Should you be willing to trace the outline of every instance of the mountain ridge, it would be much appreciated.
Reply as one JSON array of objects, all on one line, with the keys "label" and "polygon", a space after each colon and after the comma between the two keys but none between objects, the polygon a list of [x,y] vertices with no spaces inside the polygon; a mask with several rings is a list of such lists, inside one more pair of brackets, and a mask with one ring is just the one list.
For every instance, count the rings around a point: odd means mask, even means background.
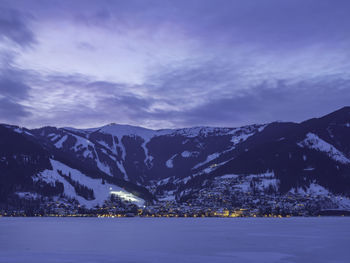
[{"label": "mountain ridge", "polygon": [[[88,177],[123,188],[125,192],[144,199],[147,202],[168,198],[179,201],[190,197],[204,188],[205,183],[229,174],[248,175],[261,174],[273,174],[278,183],[275,190],[282,194],[300,188],[306,189],[315,183],[326,188],[333,193],[346,196],[350,194],[350,135],[350,107],[345,107],[322,117],[310,119],[299,123],[287,122],[274,122],[266,124],[256,124],[233,128],[200,126],[191,128],[154,130],[130,125],[111,124],[91,129],[77,129],[69,127],[58,128],[50,126],[33,129],[4,124],[0,124],[0,161],[0,178],[3,185],[0,189],[1,202],[7,202],[9,196],[21,191],[27,191],[46,196],[57,197],[57,193],[63,197],[67,194],[62,184],[68,188],[66,175],[60,175],[57,170],[53,178],[57,179],[57,187],[55,182],[30,182],[30,178],[37,178],[44,171],[52,171],[52,159],[75,170]],[[34,160],[40,157],[44,160],[34,168],[27,159]],[[16,180],[11,179],[10,171],[17,171]],[[70,193],[70,198],[79,197],[78,193]],[[9,164],[9,160],[18,165],[17,169]],[[21,171],[18,167],[25,169],[30,172]],[[22,156],[20,160],[12,156]],[[18,140],[23,141],[22,145],[18,144]],[[95,185],[95,191],[101,186]]]}]

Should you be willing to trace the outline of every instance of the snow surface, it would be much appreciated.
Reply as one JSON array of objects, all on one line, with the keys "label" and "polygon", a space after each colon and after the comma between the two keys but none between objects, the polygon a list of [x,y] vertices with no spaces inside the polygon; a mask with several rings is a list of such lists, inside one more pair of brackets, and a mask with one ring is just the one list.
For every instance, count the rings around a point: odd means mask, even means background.
[{"label": "snow surface", "polygon": [[68,137],[67,135],[64,135],[61,139],[54,144],[56,148],[62,148],[64,142],[65,142]]},{"label": "snow surface", "polygon": [[308,133],[303,141],[299,143],[298,144],[299,147],[304,147],[326,153],[329,157],[338,162],[345,164],[350,164],[350,160],[341,152],[332,145],[323,140],[313,133]]},{"label": "snow surface", "polygon": [[231,143],[232,141],[234,145],[235,145],[246,140],[247,139],[251,136],[255,134],[255,132],[251,132],[253,133],[249,133],[247,134],[243,133],[240,135],[236,136],[232,136]]},{"label": "snow surface", "polygon": [[22,134],[23,132],[23,130],[19,128],[16,128],[12,130],[14,131],[14,132]]},{"label": "snow surface", "polygon": [[193,177],[190,176],[188,176],[182,179],[178,179],[174,182],[177,183],[183,182],[184,184],[188,184],[186,183]]},{"label": "snow surface", "polygon": [[189,152],[191,151],[183,151],[181,154],[182,157],[187,158],[191,157],[195,157],[199,155],[199,152],[197,151]]},{"label": "snow surface", "polygon": [[164,135],[173,136],[179,135],[191,138],[202,136],[206,137],[212,134],[219,135],[229,135],[237,133],[237,131],[242,131],[246,134],[251,133],[261,132],[267,125],[250,125],[237,128],[227,128],[209,127],[203,126],[188,128],[172,129],[168,129],[154,130],[136,126],[129,125],[117,124],[112,123],[108,125],[96,128],[80,130],[72,128],[64,128],[76,131],[82,131],[88,133],[99,131],[100,132],[113,135],[118,137],[118,140],[124,136],[138,136],[142,138],[148,142],[152,137]]},{"label": "snow surface", "polygon": [[278,190],[280,182],[275,176],[273,172],[267,172],[265,173],[259,174],[241,175],[233,174],[229,174],[221,176],[214,178],[217,180],[236,180],[240,178],[240,183],[235,184],[235,188],[239,189],[243,192],[248,192],[252,190],[250,184],[253,179],[258,179],[254,181],[256,189],[262,190],[266,189],[271,186]]},{"label": "snow surface", "polygon": [[289,192],[296,194],[303,195],[309,195],[316,196],[318,195],[323,196],[327,196],[331,194],[327,189],[320,185],[315,182],[313,182],[306,188],[302,188],[300,187],[296,188],[292,188]]},{"label": "snow surface", "polygon": [[52,133],[47,136],[52,138],[49,139],[52,141],[54,141],[60,137],[60,135]]},{"label": "snow surface", "polygon": [[[116,154],[118,154],[116,150],[116,143],[114,141],[114,136],[118,138],[119,143],[117,145],[120,149],[122,154],[122,159],[125,160],[126,152],[125,148],[122,142],[122,138],[125,136],[131,136],[129,137],[137,136],[143,139],[141,146],[143,148],[145,155],[144,163],[148,166],[152,164],[153,157],[149,155],[147,144],[153,137],[165,135],[172,136],[176,136],[178,135],[193,138],[199,136],[208,136],[212,134],[219,135],[232,135],[232,142],[235,144],[246,139],[254,134],[263,130],[266,125],[253,125],[236,128],[224,128],[204,127],[200,127],[177,129],[172,129],[154,130],[136,126],[117,124],[111,124],[101,127],[81,130],[68,127],[63,128],[68,131],[81,132],[87,134],[94,132],[99,132],[113,136],[113,148],[109,147],[106,143],[99,141],[100,144],[112,150]],[[192,152],[184,151],[181,155],[185,158],[198,155],[198,152]],[[108,168],[98,160],[97,164],[100,170],[110,174]],[[79,148],[79,145],[84,145],[87,147],[88,140],[84,142],[77,142],[75,149]],[[55,147],[59,148],[62,146],[63,141],[60,140]],[[173,168],[172,161],[168,160],[169,168]],[[83,152],[84,156],[90,156],[88,152]]]},{"label": "snow surface", "polygon": [[287,262],[308,263],[312,262],[323,263],[335,262],[340,263],[349,263],[350,253],[348,246],[350,239],[348,232],[350,228],[350,217],[321,217],[319,218],[186,218],[56,218],[0,218],[0,263],[79,263],[83,262],[92,263],[134,262],[143,263],[163,262],[172,263],[230,263],[234,262],[265,263]]},{"label": "snow surface", "polygon": [[95,148],[94,149],[95,154],[96,158],[96,161],[95,159],[98,169],[99,167],[99,170],[107,174],[108,175],[112,176],[112,174],[109,166],[108,166],[104,163],[100,161],[98,154]]},{"label": "snow surface", "polygon": [[83,137],[78,136],[76,135],[72,134],[70,135],[76,138],[76,142],[74,146],[74,150],[77,151],[82,148],[88,148],[88,146],[94,147],[94,144],[85,138]]},{"label": "snow surface", "polygon": [[40,195],[38,193],[26,192],[15,192],[16,195],[21,198],[28,199],[36,199],[40,198]]},{"label": "snow surface", "polygon": [[112,135],[117,137],[119,141],[119,145],[122,151],[123,155],[123,159],[125,160],[125,156],[126,152],[124,147],[122,143],[122,138],[125,136],[136,136],[140,137],[144,140],[141,146],[144,150],[145,156],[144,162],[147,166],[147,162],[151,162],[153,158],[148,153],[147,144],[153,137],[162,135],[169,134],[170,130],[153,130],[135,126],[127,125],[114,124],[110,124],[102,127],[98,129],[98,131],[103,133]]},{"label": "snow surface", "polygon": [[215,135],[226,133],[232,130],[234,128],[219,128],[209,127],[199,126],[201,127],[186,128],[171,130],[170,136],[171,135],[172,136],[179,135],[187,137],[192,138],[200,136],[206,137],[211,134],[217,134]]},{"label": "snow surface", "polygon": [[176,154],[174,155],[169,159],[166,161],[166,166],[169,168],[173,168],[173,159],[178,155]]},{"label": "snow surface", "polygon": [[112,135],[117,137],[119,140],[123,137],[126,136],[130,136],[135,135],[133,136],[138,136],[146,140],[148,140],[154,136],[157,132],[157,131],[140,127],[128,125],[114,124],[110,124],[99,128],[99,132]]},{"label": "snow surface", "polygon": [[126,156],[126,150],[124,145],[122,141],[121,140],[118,144],[118,146],[122,154],[122,159],[125,160]]},{"label": "snow surface", "polygon": [[166,178],[161,180],[157,182],[158,187],[159,185],[163,185],[168,183],[170,179],[174,178],[172,177],[168,177]]},{"label": "snow surface", "polygon": [[274,172],[265,172],[267,173],[257,174],[248,175],[247,178],[251,179],[255,178],[259,178],[262,182],[263,186],[266,187],[270,185],[270,184],[276,187],[280,186],[279,185],[279,180],[275,177]]},{"label": "snow surface", "polygon": [[202,174],[205,173],[207,174],[215,170],[221,166],[234,159],[232,158],[228,160],[220,163],[214,164],[209,167],[206,168],[199,172],[195,174],[193,174],[193,176],[197,176]]},{"label": "snow surface", "polygon": [[322,195],[324,196],[329,194],[329,191],[320,185],[315,183],[311,183],[307,191],[308,194],[313,195]]},{"label": "snow surface", "polygon": [[78,151],[82,149],[85,149],[83,153],[83,156],[86,158],[92,158],[93,156],[92,151],[87,147],[90,146],[94,148],[95,145],[91,142],[85,138],[83,137],[78,136],[73,134],[69,134],[72,136],[76,138],[76,140],[75,144],[72,148],[75,150],[73,151]]},{"label": "snow surface", "polygon": [[24,130],[23,128],[17,127],[18,128],[14,128],[13,131],[17,133],[23,134],[24,133],[28,135],[32,136],[34,135]]},{"label": "snow surface", "polygon": [[[105,200],[109,199],[111,194],[116,194],[121,198],[125,200],[130,201],[135,204],[139,206],[143,206],[144,200],[131,194],[118,186],[106,183],[102,185],[102,179],[93,179],[85,175],[79,171],[71,168],[60,162],[55,160],[50,160],[53,170],[45,170],[37,175],[36,180],[42,180],[48,183],[54,184],[56,180],[64,184],[64,193],[67,197],[76,199],[81,205],[85,205],[87,208],[91,208],[97,205],[102,205]],[[93,190],[95,198],[94,200],[88,200],[76,194],[74,187],[67,181],[63,177],[58,174],[57,170],[61,170],[65,175],[71,174],[71,178],[76,181],[85,186]]]},{"label": "snow surface", "polygon": [[158,200],[161,201],[175,201],[176,198],[175,197],[174,191],[175,193],[174,189],[173,191],[164,191],[163,195],[160,197],[158,197]]},{"label": "snow surface", "polygon": [[101,145],[109,149],[111,149],[111,147],[104,141],[100,140],[96,141]]},{"label": "snow surface", "polygon": [[122,172],[124,180],[129,181],[129,179],[124,167],[124,166],[121,162],[117,161],[116,163],[120,171]]},{"label": "snow surface", "polygon": [[222,153],[214,153],[209,155],[208,155],[205,161],[200,163],[199,163],[192,168],[192,169],[196,169],[212,161],[213,160],[218,158],[221,154]]},{"label": "snow surface", "polygon": [[[214,133],[223,135],[227,134],[231,134],[232,131],[237,129],[231,128],[224,128],[202,127],[188,128],[172,130],[171,129],[157,130],[153,130],[135,126],[127,125],[114,124],[110,124],[97,129],[100,132],[114,136],[116,136],[119,140],[121,145],[120,146],[123,153],[123,159],[125,159],[125,150],[122,144],[121,139],[125,136],[136,136],[141,137],[144,141],[141,146],[144,150],[145,156],[144,162],[147,166],[147,163],[152,161],[153,157],[149,155],[147,147],[147,143],[154,137],[163,135],[167,135],[171,136],[180,135],[192,138],[199,136],[207,136]],[[193,156],[198,155],[198,152],[192,152],[184,151],[181,155],[186,158]],[[172,161],[168,159],[169,168],[172,168]],[[246,137],[248,135],[243,135]]]},{"label": "snow surface", "polygon": [[228,175],[224,175],[217,178],[224,179],[235,179],[239,177],[241,175],[233,174],[226,174]]},{"label": "snow surface", "polygon": [[245,126],[238,128],[237,128],[229,133],[233,135],[231,141],[235,145],[246,140],[250,137],[258,132],[260,132],[268,125],[262,125],[257,129],[256,130],[256,125],[247,125],[249,126]]}]

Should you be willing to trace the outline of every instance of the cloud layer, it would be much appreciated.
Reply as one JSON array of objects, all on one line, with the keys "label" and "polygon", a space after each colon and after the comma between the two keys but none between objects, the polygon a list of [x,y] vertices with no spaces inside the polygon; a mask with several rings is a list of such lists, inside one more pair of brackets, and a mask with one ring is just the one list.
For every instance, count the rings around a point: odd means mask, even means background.
[{"label": "cloud layer", "polygon": [[304,0],[300,1],[202,1],[1,1],[0,9],[0,121],[32,127],[47,125],[90,127],[113,122],[140,125],[152,128],[183,127],[202,125],[221,126],[234,126],[278,120],[299,121],[327,113],[350,103],[350,18],[347,13],[350,7],[349,1]]}]

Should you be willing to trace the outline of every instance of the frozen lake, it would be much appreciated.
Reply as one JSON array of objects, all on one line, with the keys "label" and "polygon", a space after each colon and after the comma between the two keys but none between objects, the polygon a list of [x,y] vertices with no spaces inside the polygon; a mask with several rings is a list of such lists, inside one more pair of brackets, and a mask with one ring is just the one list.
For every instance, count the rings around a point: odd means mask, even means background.
[{"label": "frozen lake", "polygon": [[0,218],[0,263],[47,263],[56,262],[62,263],[122,262],[164,262],[168,263],[197,262],[304,262],[350,262],[350,218],[342,217],[322,218],[238,218],[231,219],[215,218],[75,218]]}]

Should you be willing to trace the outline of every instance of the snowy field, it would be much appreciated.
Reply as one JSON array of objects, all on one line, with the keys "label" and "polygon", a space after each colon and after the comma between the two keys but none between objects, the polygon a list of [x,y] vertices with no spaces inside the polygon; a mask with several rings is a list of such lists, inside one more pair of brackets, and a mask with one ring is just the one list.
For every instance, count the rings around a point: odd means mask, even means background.
[{"label": "snowy field", "polygon": [[121,218],[6,218],[0,218],[0,263],[6,263],[63,263],[128,262],[164,262],[168,263],[197,262],[231,262],[350,262],[350,218],[344,217],[325,217],[321,218],[238,218],[234,219],[212,218]]}]

